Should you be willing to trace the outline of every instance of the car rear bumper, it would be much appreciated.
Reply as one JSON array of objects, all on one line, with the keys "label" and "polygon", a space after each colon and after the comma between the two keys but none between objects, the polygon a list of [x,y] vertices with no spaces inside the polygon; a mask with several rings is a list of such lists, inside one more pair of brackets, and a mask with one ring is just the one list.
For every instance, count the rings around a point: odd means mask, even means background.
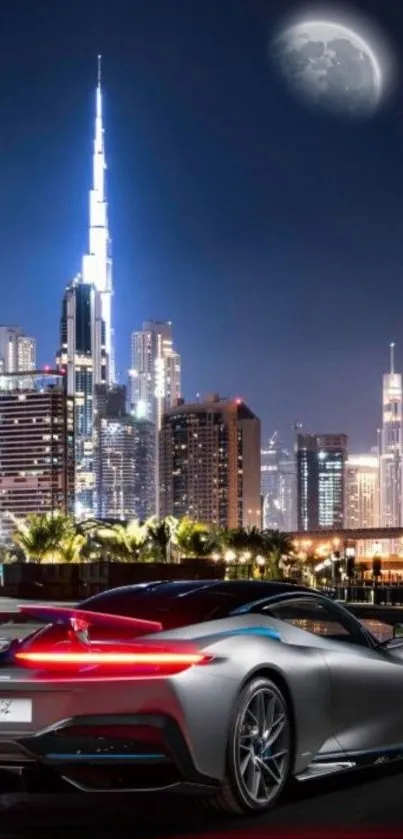
[{"label": "car rear bumper", "polygon": [[0,794],[12,791],[36,792],[40,793],[76,791],[86,792],[129,791],[133,792],[168,791],[212,792],[217,782],[197,770],[178,723],[170,717],[158,714],[84,716],[70,718],[34,734],[2,736],[0,740]]},{"label": "car rear bumper", "polygon": [[[220,783],[225,775],[225,760],[230,717],[239,687],[236,680],[218,678],[213,664],[200,667],[193,667],[172,677],[107,678],[100,680],[81,674],[79,678],[57,677],[49,678],[17,668],[0,669],[0,769],[4,762],[4,742],[11,741],[23,746],[36,760],[49,766],[60,775],[65,763],[62,758],[53,761],[48,757],[55,754],[54,743],[49,745],[47,734],[70,726],[72,720],[83,719],[121,720],[130,715],[141,718],[163,719],[164,723],[155,724],[151,735],[157,745],[161,743],[161,730],[165,739],[162,745],[166,745],[181,778],[192,783],[194,778],[213,779]],[[130,766],[132,776],[134,764],[140,766],[142,760],[122,756],[128,752],[125,741],[134,737],[131,728],[128,733],[119,737],[120,765]],[[111,767],[119,765],[118,749],[105,760]],[[153,778],[159,765],[157,758],[149,758],[146,766],[152,762]],[[98,754],[103,742],[91,749],[91,754]],[[71,741],[68,752],[66,746],[65,754],[71,754]],[[77,748],[82,750],[82,743],[78,743]],[[107,745],[112,746],[107,735]]]}]

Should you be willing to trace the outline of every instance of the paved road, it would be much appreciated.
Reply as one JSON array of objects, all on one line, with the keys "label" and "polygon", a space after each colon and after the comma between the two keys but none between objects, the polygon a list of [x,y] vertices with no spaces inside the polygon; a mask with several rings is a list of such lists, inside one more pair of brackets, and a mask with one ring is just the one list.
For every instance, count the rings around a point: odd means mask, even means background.
[{"label": "paved road", "polygon": [[115,836],[121,839],[182,839],[186,836],[201,839],[267,839],[275,837],[334,837],[403,835],[403,814],[402,807],[403,769],[362,773],[334,781],[327,780],[304,785],[298,785],[289,792],[287,799],[266,817],[252,820],[232,820],[210,817],[190,804],[188,800],[172,797],[166,800],[150,798],[143,802],[118,796],[84,799],[80,796],[69,796],[68,800],[44,798],[29,804],[20,801],[1,813],[1,839],[29,839],[39,837],[45,839],[97,839],[110,839]]},{"label": "paved road", "polygon": [[[29,605],[33,605],[45,602],[39,599],[37,600],[28,600],[13,598],[0,597],[0,619],[1,617],[1,613],[18,612],[19,606],[24,604]],[[70,605],[74,605],[74,603],[69,603],[65,601],[53,601],[47,605],[58,605],[66,607]]]},{"label": "paved road", "polygon": [[[14,598],[10,598],[0,597],[0,650],[3,643],[12,638],[23,637],[37,628],[37,624],[23,623],[20,626],[17,619],[15,622],[8,622],[4,623],[4,616],[7,616],[7,621],[10,614],[14,614],[17,617],[19,606],[24,604],[33,605],[37,605],[44,601],[21,600]],[[58,605],[66,607],[76,605],[73,603],[59,602],[53,602],[47,605]]]}]

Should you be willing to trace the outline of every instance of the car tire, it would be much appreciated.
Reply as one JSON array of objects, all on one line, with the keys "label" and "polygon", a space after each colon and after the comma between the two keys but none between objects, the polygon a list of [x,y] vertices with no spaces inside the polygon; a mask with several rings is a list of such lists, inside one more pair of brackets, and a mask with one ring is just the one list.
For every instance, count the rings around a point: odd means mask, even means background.
[{"label": "car tire", "polygon": [[[229,727],[226,760],[226,775],[219,791],[213,798],[208,799],[209,806],[228,815],[257,815],[267,812],[279,798],[290,776],[292,761],[293,738],[292,733],[292,719],[288,701],[279,687],[270,678],[256,677],[244,686],[239,695],[233,711]],[[267,724],[263,727],[263,719],[256,716],[261,708],[266,708],[265,719]],[[272,727],[268,725],[273,710]]]}]

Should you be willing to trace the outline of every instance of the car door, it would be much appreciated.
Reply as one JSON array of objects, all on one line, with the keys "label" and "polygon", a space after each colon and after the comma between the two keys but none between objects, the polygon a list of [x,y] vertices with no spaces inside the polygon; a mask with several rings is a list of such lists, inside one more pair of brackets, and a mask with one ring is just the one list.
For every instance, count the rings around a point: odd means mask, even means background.
[{"label": "car door", "polygon": [[383,754],[395,748],[403,748],[403,661],[386,648],[376,646],[359,622],[336,604],[321,598],[303,597],[268,606],[266,613],[307,631],[313,636],[321,639],[321,646],[329,669],[335,737],[344,751],[349,754],[358,752]]}]

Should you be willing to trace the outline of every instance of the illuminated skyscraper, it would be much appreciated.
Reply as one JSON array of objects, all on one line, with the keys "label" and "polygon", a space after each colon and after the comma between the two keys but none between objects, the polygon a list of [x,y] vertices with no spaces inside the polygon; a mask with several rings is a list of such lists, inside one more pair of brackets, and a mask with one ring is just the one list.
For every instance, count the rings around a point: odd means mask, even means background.
[{"label": "illuminated skyscraper", "polygon": [[263,528],[271,530],[280,530],[286,532],[290,532],[296,529],[296,464],[294,454],[286,449],[282,448],[277,439],[277,432],[275,432],[266,446],[261,452],[261,490],[263,502]]},{"label": "illuminated skyscraper", "polygon": [[342,528],[344,523],[345,487],[345,463],[347,455],[347,436],[343,434],[325,434],[319,435],[297,434],[297,479],[298,501],[298,531],[307,531],[337,529]]},{"label": "illuminated skyscraper", "polygon": [[154,424],[145,418],[142,419],[133,417],[134,438],[135,452],[135,476],[134,480],[135,486],[135,518],[143,521],[155,515],[157,507],[156,501],[155,460],[156,438]]},{"label": "illuminated skyscraper", "polygon": [[113,384],[115,380],[114,334],[112,324],[112,297],[113,293],[112,282],[111,240],[109,235],[105,180],[106,163],[105,156],[103,118],[103,100],[101,84],[101,56],[98,56],[98,81],[96,91],[96,107],[95,130],[93,157],[93,182],[89,197],[89,252],[83,256],[82,275],[83,283],[96,288],[100,295],[102,319],[105,326],[105,348],[108,361],[107,380]]},{"label": "illuminated skyscraper", "polygon": [[8,540],[15,527],[15,518],[24,519],[28,514],[60,511],[69,514],[73,512],[74,494],[74,419],[73,400],[67,396],[65,376],[49,369],[45,372],[32,371],[28,387],[16,372],[5,375],[1,379],[0,400],[1,429],[0,434],[0,532],[2,539]]},{"label": "illuminated skyscraper", "polygon": [[[26,336],[21,327],[17,326],[0,326],[0,373],[9,374],[14,374],[20,372],[27,372],[35,370],[36,364],[36,343],[35,338]],[[28,387],[32,385],[32,379],[24,377],[19,385]],[[5,379],[1,386],[8,386],[12,379]]]},{"label": "illuminated skyscraper", "polygon": [[143,330],[132,333],[132,368],[130,372],[131,382],[131,408],[135,416],[139,418],[145,418],[158,425],[165,410],[175,407],[181,395],[181,360],[173,345],[172,326],[170,322],[148,321],[143,324]]},{"label": "illuminated skyscraper", "polygon": [[99,292],[92,286],[82,282],[78,277],[66,290],[63,300],[60,327],[60,347],[57,357],[57,367],[66,371],[68,395],[74,397],[75,430],[75,512],[78,518],[87,518],[93,516],[95,482],[93,432],[94,428],[94,388],[106,380],[107,358],[103,340],[104,328],[101,313],[101,301]]},{"label": "illuminated skyscraper", "polygon": [[105,187],[105,161],[102,94],[101,83],[101,57],[98,55],[98,78],[96,91],[95,126],[93,153],[92,187],[89,198],[89,252],[83,256],[82,273],[66,289],[63,301],[60,334],[60,346],[57,358],[57,366],[66,370],[68,394],[74,397],[75,411],[75,511],[78,518],[87,518],[94,514],[96,499],[95,487],[94,446],[95,389],[97,385],[114,382],[114,345],[112,323],[112,268]]},{"label": "illuminated skyscraper", "polygon": [[364,455],[349,455],[345,468],[345,528],[350,529],[356,529],[375,528],[379,526],[379,459],[374,453]]},{"label": "illuminated skyscraper", "polygon": [[94,469],[96,477],[96,492],[94,511],[97,517],[103,519],[129,520],[135,517],[135,442],[134,419],[126,413],[126,387],[119,385],[114,386],[102,385],[95,388],[96,408],[94,427]]},{"label": "illuminated skyscraper", "polygon": [[382,426],[380,444],[380,524],[384,527],[394,527],[402,525],[402,455],[403,451],[402,390],[402,375],[395,372],[394,367],[394,346],[393,342],[390,346],[391,357],[390,362],[390,373],[383,375]]},{"label": "illuminated skyscraper", "polygon": [[[145,419],[153,424],[155,437],[154,460],[150,474],[138,475],[140,483],[149,484],[153,476],[154,482],[155,514],[159,516],[159,433],[164,413],[177,405],[181,395],[181,358],[174,348],[172,336],[172,327],[171,322],[149,321],[143,323],[143,330],[132,333],[132,367],[130,372],[131,384],[131,410],[136,419]],[[142,463],[152,465],[148,456]]]},{"label": "illuminated skyscraper", "polygon": [[242,400],[227,400],[213,394],[202,402],[194,404],[181,404],[164,413],[160,438],[160,508],[162,516],[172,515],[178,518],[188,516],[199,521],[231,528],[246,527],[261,527],[260,472],[261,422]]}]

